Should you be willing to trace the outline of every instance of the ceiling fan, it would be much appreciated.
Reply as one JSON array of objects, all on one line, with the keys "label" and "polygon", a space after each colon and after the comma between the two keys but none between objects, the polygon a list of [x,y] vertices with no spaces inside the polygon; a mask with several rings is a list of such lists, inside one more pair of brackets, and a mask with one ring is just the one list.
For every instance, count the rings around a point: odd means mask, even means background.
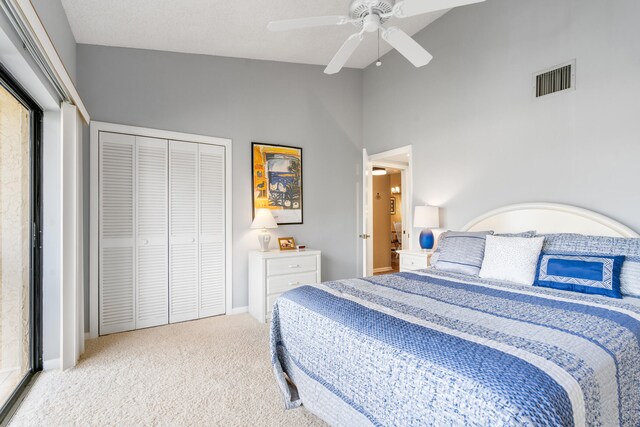
[{"label": "ceiling fan", "polygon": [[429,63],[433,57],[419,44],[403,31],[396,27],[385,27],[384,24],[393,17],[404,18],[485,1],[484,0],[354,0],[351,2],[349,16],[325,16],[275,21],[268,23],[268,30],[273,31],[285,31],[312,27],[351,24],[361,30],[348,38],[327,66],[324,72],[328,74],[334,74],[340,71],[358,47],[363,39],[366,32],[374,32],[381,30],[381,37],[398,51],[416,67],[420,67]]}]

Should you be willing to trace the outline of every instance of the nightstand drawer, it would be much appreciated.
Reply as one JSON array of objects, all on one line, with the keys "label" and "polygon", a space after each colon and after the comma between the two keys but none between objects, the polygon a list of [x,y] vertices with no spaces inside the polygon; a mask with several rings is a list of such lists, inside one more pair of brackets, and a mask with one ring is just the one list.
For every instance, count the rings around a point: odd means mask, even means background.
[{"label": "nightstand drawer", "polygon": [[249,251],[248,283],[249,291],[249,312],[260,322],[270,321],[273,305],[276,299],[285,292],[306,284],[315,284],[321,282],[321,251],[309,249],[305,251]]},{"label": "nightstand drawer", "polygon": [[290,290],[297,286],[307,284],[313,284],[317,283],[317,276],[316,272],[309,272],[311,273],[294,274],[284,275],[267,278],[267,294],[280,293]]},{"label": "nightstand drawer", "polygon": [[424,269],[428,268],[428,254],[425,253],[424,255],[411,255],[401,254],[400,259],[401,269],[408,270],[415,270]]},{"label": "nightstand drawer", "polygon": [[267,260],[267,275],[270,276],[286,274],[300,273],[316,271],[317,269],[316,256],[311,255],[309,256],[300,256],[288,258],[276,259],[271,259]]}]

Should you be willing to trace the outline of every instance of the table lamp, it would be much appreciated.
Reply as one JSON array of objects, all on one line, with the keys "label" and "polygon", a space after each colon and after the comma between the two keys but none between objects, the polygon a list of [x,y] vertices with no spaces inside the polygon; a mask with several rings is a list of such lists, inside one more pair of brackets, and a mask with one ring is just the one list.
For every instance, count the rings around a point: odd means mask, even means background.
[{"label": "table lamp", "polygon": [[267,229],[274,229],[278,227],[278,226],[270,210],[266,208],[258,208],[256,212],[254,219],[251,225],[251,229],[262,229],[262,232],[258,237],[262,253],[269,251],[269,243],[271,239],[271,236]]},{"label": "table lamp", "polygon": [[439,227],[439,208],[434,206],[416,206],[414,214],[414,227],[423,229],[419,237],[420,246],[424,250],[429,250],[433,248],[435,242],[434,235],[431,229]]}]

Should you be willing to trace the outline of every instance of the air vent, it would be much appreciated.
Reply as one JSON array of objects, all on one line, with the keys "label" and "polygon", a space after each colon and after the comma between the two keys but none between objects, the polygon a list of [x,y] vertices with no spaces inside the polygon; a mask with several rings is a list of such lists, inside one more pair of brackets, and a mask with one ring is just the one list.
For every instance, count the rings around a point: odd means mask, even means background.
[{"label": "air vent", "polygon": [[553,94],[575,89],[575,61],[571,61],[571,62],[549,69],[536,73],[534,76],[535,97],[538,98]]}]

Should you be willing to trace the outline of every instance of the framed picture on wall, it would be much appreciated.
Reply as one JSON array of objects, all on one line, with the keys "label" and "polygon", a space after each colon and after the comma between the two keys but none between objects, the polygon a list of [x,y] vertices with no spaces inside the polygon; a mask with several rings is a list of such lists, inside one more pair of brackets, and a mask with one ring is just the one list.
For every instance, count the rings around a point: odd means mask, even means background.
[{"label": "framed picture on wall", "polygon": [[395,213],[396,215],[396,199],[395,197],[391,197],[390,200],[390,214],[394,215]]},{"label": "framed picture on wall", "polygon": [[302,148],[253,142],[252,147],[252,199],[253,217],[257,208],[269,208],[278,224],[303,224],[303,193],[302,170]]}]

